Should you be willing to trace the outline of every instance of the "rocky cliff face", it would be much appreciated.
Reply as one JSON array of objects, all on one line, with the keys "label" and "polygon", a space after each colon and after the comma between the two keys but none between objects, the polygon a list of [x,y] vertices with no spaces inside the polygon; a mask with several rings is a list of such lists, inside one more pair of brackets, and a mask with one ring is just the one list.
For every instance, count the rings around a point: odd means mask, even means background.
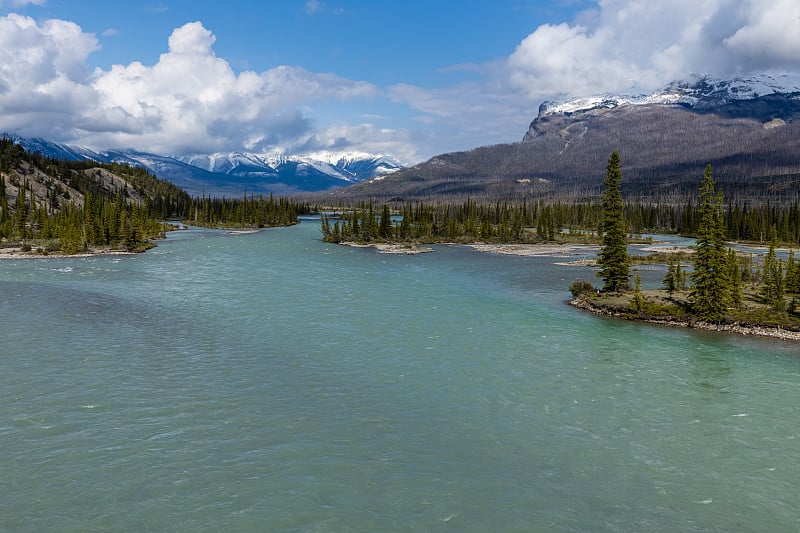
[{"label": "rocky cliff face", "polygon": [[629,96],[611,95],[544,103],[521,143],[484,147],[469,151],[440,155],[427,162],[380,179],[347,188],[342,193],[351,195],[413,197],[447,194],[493,199],[549,196],[592,197],[599,195],[607,158],[612,150],[618,150],[622,158],[625,190],[628,194],[654,196],[694,193],[707,163],[714,164],[715,177],[727,194],[747,189],[749,193],[765,196],[785,194],[798,188],[795,177],[800,176],[800,92],[800,86],[790,79],[763,76],[749,79],[717,80],[705,77],[670,84],[651,94]]}]

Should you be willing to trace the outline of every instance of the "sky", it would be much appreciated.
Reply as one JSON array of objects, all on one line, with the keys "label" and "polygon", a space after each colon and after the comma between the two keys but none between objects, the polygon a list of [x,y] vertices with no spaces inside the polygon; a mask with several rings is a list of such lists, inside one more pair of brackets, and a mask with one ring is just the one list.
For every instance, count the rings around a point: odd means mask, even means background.
[{"label": "sky", "polygon": [[722,77],[800,72],[800,0],[407,0],[400,2],[365,0],[173,0],[0,0],[0,131],[86,146],[97,150],[134,149],[167,156],[236,151],[294,154],[324,151],[361,152],[390,155],[409,165],[441,153],[521,140],[542,101],[614,93],[639,94],[696,73]]}]

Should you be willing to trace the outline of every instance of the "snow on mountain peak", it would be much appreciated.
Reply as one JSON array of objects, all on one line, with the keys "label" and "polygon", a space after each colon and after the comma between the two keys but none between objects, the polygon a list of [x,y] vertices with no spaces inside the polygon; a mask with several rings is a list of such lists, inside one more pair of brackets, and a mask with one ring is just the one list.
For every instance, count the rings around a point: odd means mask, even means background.
[{"label": "snow on mountain peak", "polygon": [[593,97],[544,102],[539,108],[539,115],[569,114],[597,109],[609,109],[625,105],[672,104],[701,108],[712,108],[732,101],[753,99],[773,94],[784,94],[800,96],[800,79],[786,74],[780,75],[760,74],[746,77],[739,77],[728,80],[702,75],[692,75],[686,80],[671,82],[651,94],[619,95],[611,94]]}]

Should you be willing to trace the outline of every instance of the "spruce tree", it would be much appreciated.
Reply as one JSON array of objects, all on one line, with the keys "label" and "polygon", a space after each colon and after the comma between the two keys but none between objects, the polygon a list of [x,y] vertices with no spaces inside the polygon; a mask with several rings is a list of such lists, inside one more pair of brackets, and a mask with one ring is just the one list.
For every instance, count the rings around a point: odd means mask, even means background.
[{"label": "spruce tree", "polygon": [[777,234],[775,227],[772,227],[770,234],[770,246],[764,261],[763,274],[763,285],[761,291],[761,295],[764,301],[778,311],[783,311],[785,308],[785,280],[783,274],[783,261],[776,257]]},{"label": "spruce tree", "polygon": [[694,286],[690,294],[690,300],[695,314],[703,320],[717,322],[722,320],[731,301],[728,257],[725,248],[725,236],[722,203],[722,195],[716,191],[716,187],[712,174],[712,165],[706,167],[700,191],[696,251],[694,261],[694,268],[691,277]]},{"label": "spruce tree", "polygon": [[624,218],[624,207],[620,188],[622,177],[620,157],[617,151],[613,151],[608,160],[604,182],[606,188],[603,194],[603,200],[602,243],[598,258],[598,263],[601,269],[597,276],[603,279],[603,292],[617,292],[625,290],[629,287],[629,275],[630,260],[627,253],[626,228]]},{"label": "spruce tree", "polygon": [[674,258],[670,257],[668,262],[668,266],[667,271],[663,279],[663,286],[668,292],[669,297],[672,298],[673,294],[678,287],[678,276],[676,270]]},{"label": "spruce tree", "polygon": [[380,215],[379,231],[380,237],[384,239],[388,239],[392,237],[393,223],[392,225],[390,210],[388,204],[384,204],[382,210],[381,217]]},{"label": "spruce tree", "polygon": [[736,253],[732,248],[728,248],[728,261],[730,288],[730,300],[732,305],[739,307],[742,303],[743,299],[742,280],[740,264]]}]

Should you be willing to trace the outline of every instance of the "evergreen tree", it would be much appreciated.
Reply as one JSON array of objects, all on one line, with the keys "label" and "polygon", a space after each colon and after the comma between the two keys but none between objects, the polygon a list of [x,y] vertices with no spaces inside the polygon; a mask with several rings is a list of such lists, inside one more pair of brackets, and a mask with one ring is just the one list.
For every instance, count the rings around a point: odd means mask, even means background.
[{"label": "evergreen tree", "polygon": [[739,260],[735,251],[731,248],[728,249],[728,262],[730,286],[730,297],[732,305],[739,307],[742,303],[743,298],[742,287],[742,278]]},{"label": "evergreen tree", "polygon": [[770,234],[770,246],[764,261],[763,274],[763,283],[761,291],[762,299],[776,310],[782,312],[785,308],[785,282],[783,274],[783,262],[777,258],[775,249],[777,240],[775,227],[772,227]]},{"label": "evergreen tree", "polygon": [[603,219],[602,228],[603,238],[598,260],[601,269],[597,276],[603,279],[603,292],[617,292],[628,289],[630,260],[627,253],[626,228],[624,218],[624,206],[620,189],[622,178],[620,157],[617,151],[613,151],[608,160],[604,183],[606,188],[603,194]]},{"label": "evergreen tree", "polygon": [[699,219],[696,236],[697,240],[694,267],[691,277],[694,286],[689,297],[696,315],[704,320],[717,322],[722,320],[731,301],[728,259],[725,247],[724,219],[722,209],[722,195],[716,191],[716,187],[712,174],[712,165],[706,167],[700,191]]},{"label": "evergreen tree", "polygon": [[675,274],[676,284],[677,290],[686,290],[687,286],[687,276],[686,272],[682,267],[680,261],[676,261],[675,266]]},{"label": "evergreen tree", "polygon": [[792,293],[796,293],[800,292],[800,264],[795,260],[794,250],[790,250],[786,265],[786,274],[785,281],[786,291]]},{"label": "evergreen tree", "polygon": [[379,234],[381,238],[386,239],[391,238],[393,226],[392,225],[391,216],[388,204],[384,204],[380,218],[379,229]]},{"label": "evergreen tree", "polygon": [[668,266],[667,271],[663,279],[663,286],[668,292],[669,297],[672,298],[673,294],[678,287],[678,278],[675,266],[675,262],[673,257],[669,257]]}]

